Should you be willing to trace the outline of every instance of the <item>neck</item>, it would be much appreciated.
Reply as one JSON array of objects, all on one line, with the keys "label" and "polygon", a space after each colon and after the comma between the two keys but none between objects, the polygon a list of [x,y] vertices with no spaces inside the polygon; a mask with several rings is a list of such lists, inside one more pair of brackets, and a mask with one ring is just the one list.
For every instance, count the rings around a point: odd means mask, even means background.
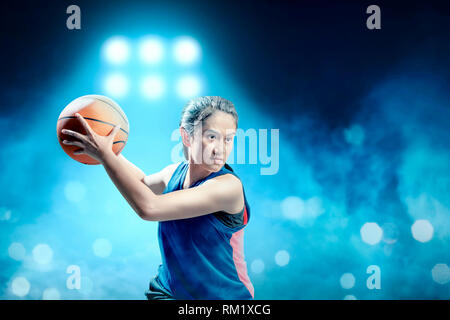
[{"label": "neck", "polygon": [[190,186],[194,184],[198,181],[208,176],[211,172],[201,167],[201,165],[190,162],[189,165],[184,182],[183,187],[183,189],[189,188]]}]

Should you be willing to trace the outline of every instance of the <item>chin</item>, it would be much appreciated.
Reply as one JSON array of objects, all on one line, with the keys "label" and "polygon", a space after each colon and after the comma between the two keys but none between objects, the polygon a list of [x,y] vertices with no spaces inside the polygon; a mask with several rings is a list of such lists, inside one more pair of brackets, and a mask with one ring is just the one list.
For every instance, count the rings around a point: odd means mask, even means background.
[{"label": "chin", "polygon": [[219,171],[224,165],[224,163],[222,164],[216,164],[214,163],[207,166],[211,169],[209,170],[211,170],[215,172]]}]

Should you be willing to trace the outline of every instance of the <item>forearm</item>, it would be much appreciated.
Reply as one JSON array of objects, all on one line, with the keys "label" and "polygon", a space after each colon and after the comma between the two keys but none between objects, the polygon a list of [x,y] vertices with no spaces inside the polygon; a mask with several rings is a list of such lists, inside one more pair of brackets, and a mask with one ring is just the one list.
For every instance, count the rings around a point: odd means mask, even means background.
[{"label": "forearm", "polygon": [[141,180],[145,177],[145,173],[135,165],[128,160],[120,153],[117,157],[120,162],[125,166],[126,170],[129,174],[134,176],[140,180]]},{"label": "forearm", "polygon": [[134,210],[141,218],[145,219],[145,214],[146,210],[157,197],[147,186],[134,175],[129,173],[127,170],[127,164],[112,152],[110,152],[103,157],[102,164],[109,176],[120,192]]}]

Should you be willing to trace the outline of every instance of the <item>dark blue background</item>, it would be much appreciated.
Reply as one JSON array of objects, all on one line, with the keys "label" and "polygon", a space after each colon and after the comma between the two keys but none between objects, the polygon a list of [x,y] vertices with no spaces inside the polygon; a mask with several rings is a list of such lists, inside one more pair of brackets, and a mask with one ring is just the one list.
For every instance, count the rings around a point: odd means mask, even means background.
[{"label": "dark blue background", "polygon": [[[117,34],[134,40],[145,34],[158,34],[167,39],[189,34],[201,43],[204,58],[197,70],[209,81],[204,95],[221,95],[233,101],[240,115],[240,128],[279,129],[279,172],[271,176],[259,175],[259,165],[235,164],[252,206],[253,220],[246,233],[246,259],[257,299],[341,299],[349,295],[361,299],[446,299],[450,298],[448,266],[440,277],[448,280],[442,285],[433,280],[431,269],[437,264],[449,264],[450,208],[449,95],[450,59],[450,8],[441,1],[237,1],[99,1],[55,2],[13,1],[2,4],[1,31],[1,107],[0,130],[3,147],[0,152],[1,180],[1,213],[0,296],[5,299],[18,298],[11,291],[12,280],[18,276],[25,276],[31,283],[30,293],[24,298],[41,299],[45,288],[57,288],[62,299],[144,298],[143,292],[159,261],[155,226],[139,221],[101,168],[80,165],[66,156],[57,143],[55,131],[57,117],[66,104],[80,95],[95,93],[102,94],[99,82],[108,68],[101,60],[100,49],[105,40]],[[171,97],[150,106],[135,96],[118,101],[130,120],[130,139],[123,153],[149,175],[170,162],[170,138],[184,102]],[[375,222],[381,226],[395,226],[389,236],[373,246],[361,241],[361,227],[367,222]],[[292,198],[294,205],[311,200],[321,208],[313,221],[287,218]],[[72,264],[79,265],[89,284],[87,291],[77,292],[66,288],[66,267]],[[411,226],[417,220],[429,220],[434,230],[432,240],[422,243],[412,237]],[[53,251],[52,265],[36,267],[31,250],[39,243],[49,244]],[[66,7],[72,4],[80,5],[82,15],[82,30],[66,29]],[[102,259],[92,254],[92,243],[98,238],[108,238],[114,250],[108,258]],[[366,8],[373,3],[381,7],[381,30],[368,30]],[[366,267],[377,264],[381,270],[382,287],[378,290],[368,290]],[[27,254],[18,262],[7,255],[13,242],[23,244]],[[345,290],[340,284],[341,275],[352,272],[356,280],[354,287]],[[289,253],[289,263],[281,267],[274,258],[281,249]],[[78,190],[85,197],[67,202],[73,190]],[[130,65],[130,76],[142,70],[139,65]],[[264,269],[255,273],[251,266],[256,261]]]}]

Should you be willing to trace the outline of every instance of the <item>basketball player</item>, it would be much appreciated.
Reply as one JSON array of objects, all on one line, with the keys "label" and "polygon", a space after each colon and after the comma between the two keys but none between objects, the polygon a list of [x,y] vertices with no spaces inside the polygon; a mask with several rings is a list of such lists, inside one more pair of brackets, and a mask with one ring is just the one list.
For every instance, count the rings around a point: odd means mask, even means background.
[{"label": "basketball player", "polygon": [[243,249],[244,228],[249,222],[250,210],[241,181],[231,167],[225,162],[233,148],[234,138],[238,123],[238,116],[234,106],[229,100],[216,96],[206,96],[191,100],[183,109],[179,127],[183,143],[185,161],[169,165],[159,172],[147,176],[138,168],[121,155],[115,155],[112,150],[112,142],[120,127],[116,126],[109,136],[100,136],[95,133],[81,115],[76,116],[86,129],[87,135],[68,130],[62,131],[78,140],[70,142],[63,141],[81,148],[76,154],[84,153],[98,160],[104,167],[113,182],[137,214],[144,220],[159,221],[158,230],[158,237],[162,260],[157,274],[150,282],[146,295],[148,299],[254,299],[254,289],[247,272]]}]

